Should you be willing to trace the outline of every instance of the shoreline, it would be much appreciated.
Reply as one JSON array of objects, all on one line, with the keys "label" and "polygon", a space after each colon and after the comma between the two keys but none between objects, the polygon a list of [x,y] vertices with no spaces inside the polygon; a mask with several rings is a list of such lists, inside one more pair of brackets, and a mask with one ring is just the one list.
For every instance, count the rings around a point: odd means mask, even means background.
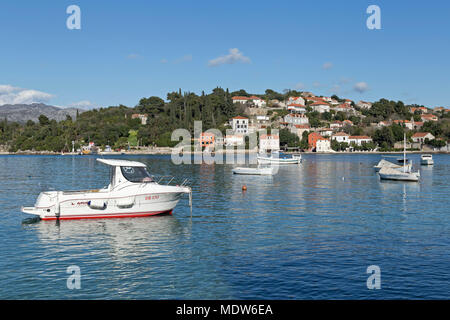
[{"label": "shoreline", "polygon": [[[173,151],[163,150],[165,151],[151,150],[153,151],[146,150],[144,151],[136,151],[114,152],[101,152],[97,154],[86,155],[72,152],[62,154],[57,152],[47,151],[30,151],[8,152],[1,151],[0,155],[33,155],[62,156],[110,156],[133,155],[171,155]],[[346,151],[334,152],[310,152],[282,152],[286,154],[299,154],[332,155],[337,155],[344,154],[355,155],[378,154],[403,154],[403,151],[388,151],[384,152],[378,151],[372,151],[350,152]],[[258,151],[246,150],[232,150],[228,151],[216,152],[218,154],[256,154]],[[406,151],[407,154],[450,154],[450,151]],[[186,154],[194,155],[199,154],[203,154],[206,152],[186,152]]]}]

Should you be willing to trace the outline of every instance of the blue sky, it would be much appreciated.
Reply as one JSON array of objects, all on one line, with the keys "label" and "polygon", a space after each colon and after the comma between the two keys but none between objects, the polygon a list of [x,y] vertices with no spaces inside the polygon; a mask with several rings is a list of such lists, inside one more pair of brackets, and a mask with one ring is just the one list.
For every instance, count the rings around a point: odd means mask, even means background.
[{"label": "blue sky", "polygon": [[[338,1],[254,1],[248,0],[232,1],[132,1],[87,1],[43,0],[37,1],[5,0],[0,3],[0,103],[41,101],[58,106],[105,106],[123,104],[134,107],[140,98],[155,95],[165,99],[167,92],[180,89],[184,91],[207,92],[218,86],[234,91],[243,88],[252,93],[262,93],[268,88],[280,91],[287,88],[306,90],[322,95],[334,94],[356,100],[374,101],[384,97],[409,103],[423,104],[429,107],[450,106],[450,1],[358,1],[354,0]],[[66,8],[73,3],[81,8],[81,30],[68,30],[66,26]],[[367,7],[373,3],[381,8],[381,30],[370,30],[366,27]],[[354,90],[358,82],[360,90]]]}]

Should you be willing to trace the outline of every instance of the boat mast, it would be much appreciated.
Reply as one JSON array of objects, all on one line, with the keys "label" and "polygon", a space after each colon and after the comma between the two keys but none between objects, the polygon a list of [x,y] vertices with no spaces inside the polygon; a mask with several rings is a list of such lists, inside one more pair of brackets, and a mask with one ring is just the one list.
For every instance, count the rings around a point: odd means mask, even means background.
[{"label": "boat mast", "polygon": [[404,173],[406,173],[406,133],[404,133],[404,154],[403,169]]}]

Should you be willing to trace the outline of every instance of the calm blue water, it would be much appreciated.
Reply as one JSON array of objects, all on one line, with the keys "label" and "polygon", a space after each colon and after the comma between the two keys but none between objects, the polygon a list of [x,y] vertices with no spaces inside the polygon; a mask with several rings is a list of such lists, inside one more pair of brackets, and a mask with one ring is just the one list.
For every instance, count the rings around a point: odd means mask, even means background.
[{"label": "calm blue water", "polygon": [[[0,236],[2,247],[0,254],[0,299],[286,299],[385,299],[389,298],[436,299],[450,299],[450,240],[449,197],[450,155],[434,155],[435,165],[429,168],[421,167],[421,183],[381,182],[371,167],[380,160],[380,155],[305,155],[301,166],[283,166],[274,177],[236,176],[231,173],[232,165],[173,165],[169,156],[120,156],[149,164],[152,173],[190,177],[194,195],[193,215],[191,220],[187,199],[180,201],[172,216],[125,219],[86,220],[54,222],[30,222],[20,211],[21,205],[33,205],[39,191],[95,188],[102,187],[108,184],[108,168],[91,157],[73,156],[0,156]],[[381,290],[367,290],[366,267],[377,264],[381,269]],[[67,266],[76,265],[81,268],[81,290],[70,290],[66,288]],[[411,155],[414,162],[418,165],[419,155]],[[240,189],[244,183],[248,189],[244,194]]]}]

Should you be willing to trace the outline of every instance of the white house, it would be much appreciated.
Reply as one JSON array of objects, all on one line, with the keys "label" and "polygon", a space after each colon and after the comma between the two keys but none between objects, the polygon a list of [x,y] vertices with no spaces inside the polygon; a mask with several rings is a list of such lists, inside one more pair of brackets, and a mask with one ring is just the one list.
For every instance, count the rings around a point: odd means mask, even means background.
[{"label": "white house", "polygon": [[245,144],[244,135],[226,135],[224,141],[224,145],[227,146],[237,146]]},{"label": "white house", "polygon": [[284,122],[285,122],[292,125],[303,124],[307,124],[309,123],[309,119],[303,114],[298,114],[293,113],[286,115],[284,118]]},{"label": "white house", "polygon": [[318,130],[319,134],[324,137],[331,137],[333,133],[333,130],[330,128],[325,128]]},{"label": "white house", "polygon": [[356,105],[357,106],[364,109],[370,109],[372,107],[372,103],[363,101],[359,101]]},{"label": "white house", "polygon": [[303,105],[305,104],[305,100],[301,97],[289,97],[288,100],[288,105],[291,104],[298,104]]},{"label": "white house", "polygon": [[344,142],[349,143],[349,139],[350,135],[344,132],[339,132],[333,135],[332,135],[331,139],[334,140],[335,140],[340,143]]},{"label": "white house", "polygon": [[426,138],[427,139],[432,140],[436,138],[430,133],[426,132],[416,132],[412,137],[413,142],[418,143],[424,143]]},{"label": "white house", "polygon": [[266,105],[266,104],[265,100],[255,96],[248,97],[240,96],[233,96],[232,99],[233,103],[239,103],[244,104],[249,102],[254,104],[255,106],[260,107],[265,107]]},{"label": "white house", "polygon": [[330,127],[331,129],[335,129],[342,128],[343,126],[343,122],[339,121],[335,121],[330,123]]},{"label": "white house", "polygon": [[356,145],[361,146],[363,142],[364,143],[372,142],[372,139],[370,137],[366,136],[349,136],[349,138],[348,139],[350,144],[353,143]]},{"label": "white house", "polygon": [[329,139],[318,139],[316,143],[316,152],[330,152],[334,151],[331,149],[331,143]]},{"label": "white house", "polygon": [[251,96],[250,98],[254,105],[256,105],[258,107],[265,107],[266,105],[266,101],[256,96]]},{"label": "white house", "polygon": [[261,134],[259,138],[259,150],[262,152],[266,152],[280,150],[280,143],[279,136],[274,134]]},{"label": "white house", "polygon": [[234,133],[245,134],[249,133],[248,132],[249,123],[249,119],[245,117],[239,116],[232,118],[232,128]]},{"label": "white house", "polygon": [[306,109],[305,105],[301,104],[289,104],[287,107],[288,111],[292,113],[306,113]]},{"label": "white house", "polygon": [[329,112],[330,110],[330,106],[328,104],[321,102],[315,102],[310,105],[313,109],[313,110],[318,112],[320,113]]}]

